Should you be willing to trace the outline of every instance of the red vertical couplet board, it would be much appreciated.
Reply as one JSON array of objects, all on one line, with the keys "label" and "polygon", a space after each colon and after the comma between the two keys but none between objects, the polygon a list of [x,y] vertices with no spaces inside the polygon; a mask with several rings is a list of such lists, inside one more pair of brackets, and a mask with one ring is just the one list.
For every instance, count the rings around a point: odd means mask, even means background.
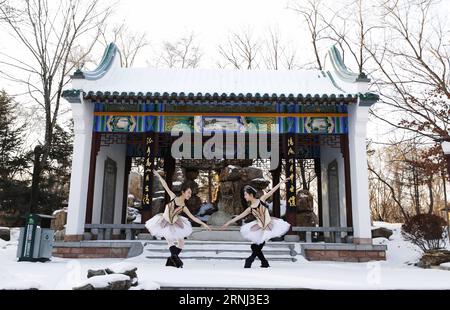
[{"label": "red vertical couplet board", "polygon": [[153,179],[154,159],[155,155],[154,153],[155,145],[154,136],[155,135],[151,134],[146,137],[146,142],[144,164],[144,175],[143,186],[142,207],[141,222],[144,223],[152,216],[152,195]]},{"label": "red vertical couplet board", "polygon": [[285,143],[286,143],[285,151],[286,153],[286,169],[285,173],[288,180],[286,184],[286,219],[292,226],[296,226],[296,212],[297,214],[296,205],[296,177],[295,156],[296,158],[295,135],[293,134],[287,134]]}]

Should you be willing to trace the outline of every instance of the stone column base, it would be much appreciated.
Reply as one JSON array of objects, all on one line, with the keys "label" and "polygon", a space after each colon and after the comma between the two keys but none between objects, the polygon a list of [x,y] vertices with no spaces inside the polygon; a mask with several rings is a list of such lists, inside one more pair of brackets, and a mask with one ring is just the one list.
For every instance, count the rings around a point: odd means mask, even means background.
[{"label": "stone column base", "polygon": [[353,239],[353,243],[356,244],[372,244],[372,239],[370,238],[358,238],[354,237]]},{"label": "stone column base", "polygon": [[83,239],[83,235],[65,235],[64,237],[64,241],[67,242],[73,242],[82,241]]}]

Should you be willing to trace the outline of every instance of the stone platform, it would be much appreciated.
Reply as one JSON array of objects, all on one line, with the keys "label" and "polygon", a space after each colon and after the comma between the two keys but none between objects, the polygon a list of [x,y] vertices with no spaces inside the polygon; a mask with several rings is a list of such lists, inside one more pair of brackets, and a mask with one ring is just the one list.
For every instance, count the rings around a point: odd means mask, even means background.
[{"label": "stone platform", "polygon": [[53,256],[65,258],[125,258],[137,256],[143,253],[143,244],[139,241],[124,241],[114,240],[112,241],[91,241],[69,242],[55,242],[53,249]]},{"label": "stone platform", "polygon": [[301,244],[301,253],[307,260],[314,261],[330,261],[353,262],[362,262],[386,260],[386,255],[387,245],[358,244],[344,243],[338,243],[334,244],[330,243],[313,243],[311,244]]}]

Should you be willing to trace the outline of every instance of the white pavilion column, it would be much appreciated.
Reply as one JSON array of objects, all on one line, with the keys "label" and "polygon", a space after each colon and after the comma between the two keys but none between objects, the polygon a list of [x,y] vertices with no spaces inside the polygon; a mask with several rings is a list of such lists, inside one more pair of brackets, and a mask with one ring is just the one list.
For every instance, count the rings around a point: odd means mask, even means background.
[{"label": "white pavilion column", "polygon": [[81,99],[81,103],[71,103],[74,125],[74,137],[73,154],[70,187],[68,210],[65,241],[71,241],[82,240],[84,230],[89,174],[91,145],[93,125],[93,111],[94,105],[89,102],[83,102]]},{"label": "white pavilion column", "polygon": [[349,121],[349,153],[351,184],[352,212],[354,235],[354,243],[363,244],[372,244],[368,187],[368,172],[366,150],[366,138],[369,107],[359,105],[359,98],[358,104],[348,105]]}]

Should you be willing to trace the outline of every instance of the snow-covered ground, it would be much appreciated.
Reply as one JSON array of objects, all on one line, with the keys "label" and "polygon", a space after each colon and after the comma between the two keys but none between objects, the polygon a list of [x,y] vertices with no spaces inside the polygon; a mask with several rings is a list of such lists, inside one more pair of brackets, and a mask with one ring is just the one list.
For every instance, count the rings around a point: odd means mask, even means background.
[{"label": "snow-covered ground", "polygon": [[152,260],[145,258],[145,253],[140,256],[128,259],[69,259],[53,258],[51,262],[44,263],[16,262],[16,253],[18,229],[12,229],[12,239],[9,243],[0,239],[0,289],[23,289],[28,288],[51,289],[69,289],[86,282],[87,269],[102,269],[121,262],[136,265],[139,284],[135,289],[156,289],[160,287],[179,287],[268,288],[301,288],[324,289],[450,289],[450,274],[448,270],[423,269],[413,266],[420,256],[420,252],[411,244],[402,240],[400,233],[400,224],[390,224],[375,222],[374,226],[382,226],[395,230],[391,240],[380,238],[375,239],[375,244],[388,244],[387,261],[363,263],[310,262],[298,256],[298,262],[282,262],[274,261],[268,269],[259,268],[259,261],[255,261],[253,269],[243,269],[243,261],[226,261],[215,260],[207,261],[185,260],[184,268],[180,269],[164,266],[165,260]]}]

